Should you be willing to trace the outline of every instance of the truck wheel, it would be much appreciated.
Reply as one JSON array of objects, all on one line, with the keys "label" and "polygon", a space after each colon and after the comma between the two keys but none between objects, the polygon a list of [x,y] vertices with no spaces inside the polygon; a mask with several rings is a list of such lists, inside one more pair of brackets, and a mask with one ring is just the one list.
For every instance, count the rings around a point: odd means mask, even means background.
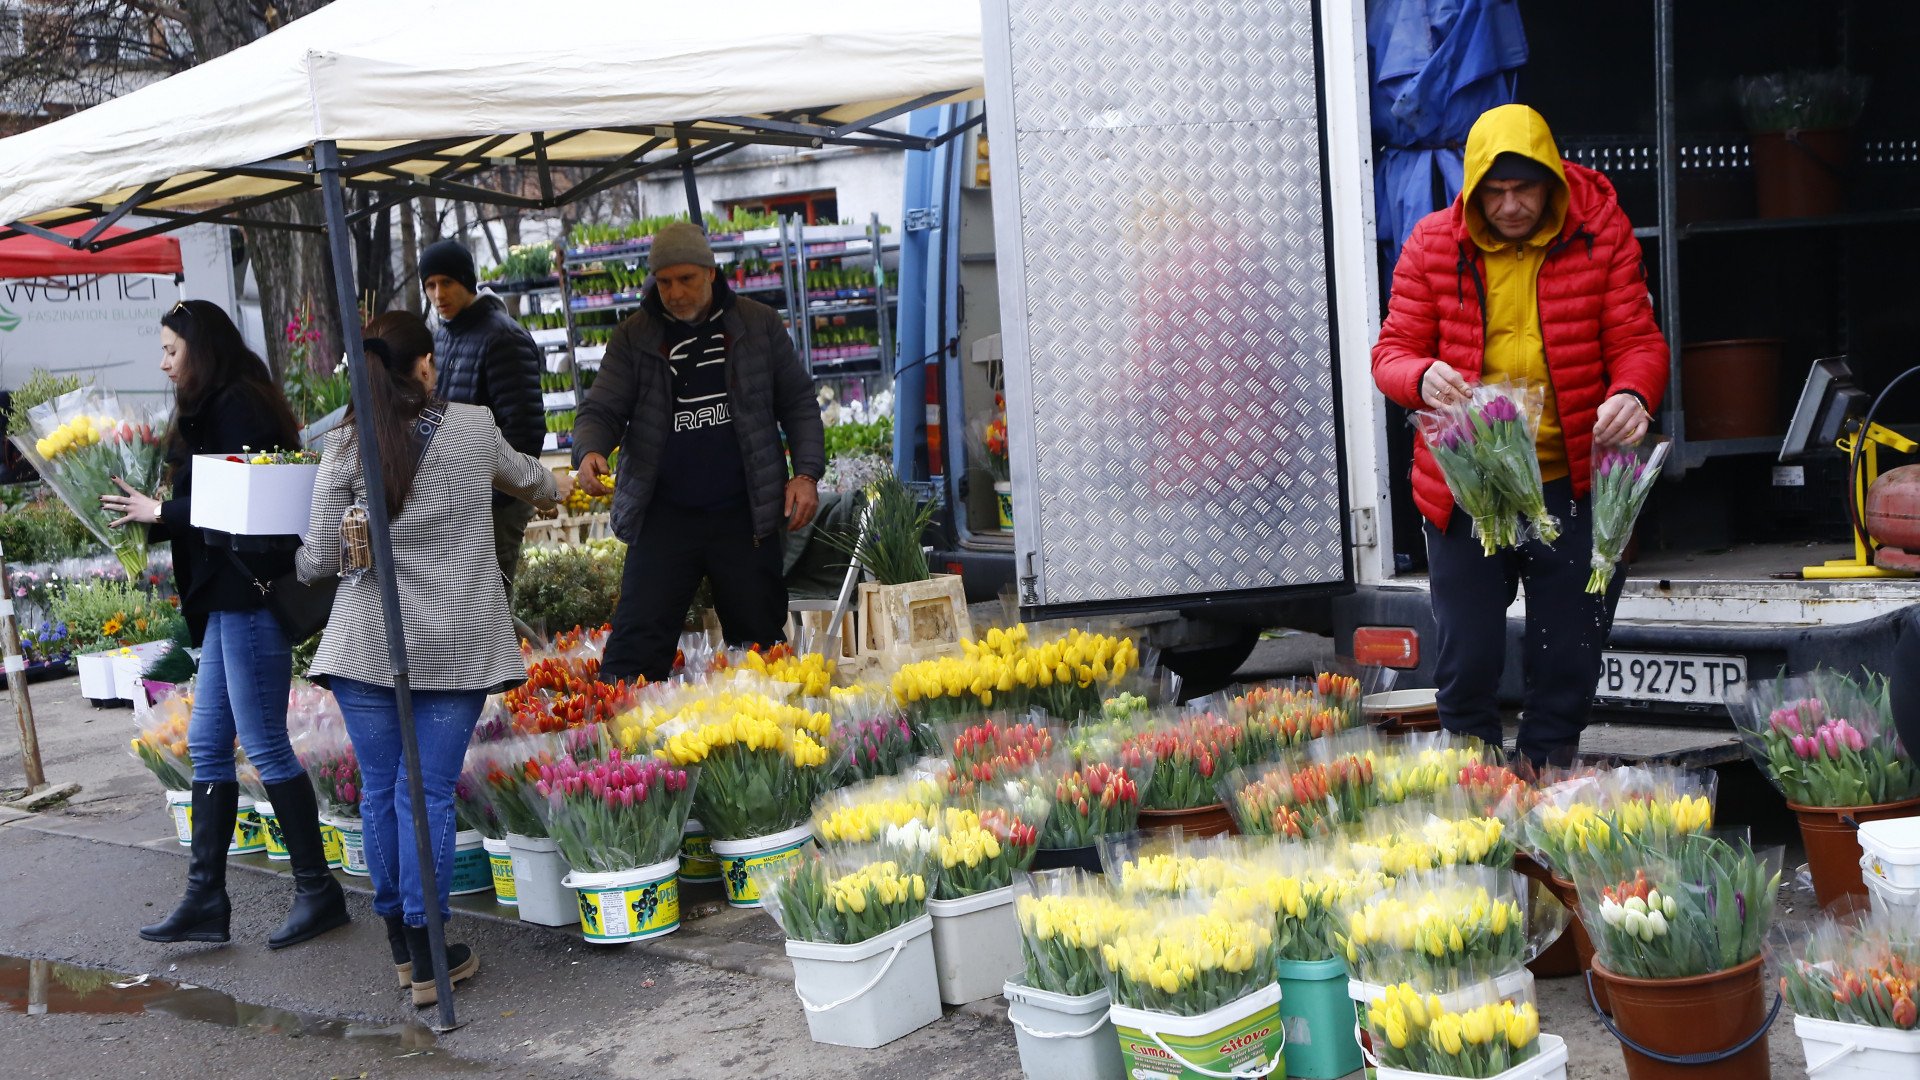
[{"label": "truck wheel", "polygon": [[1182,697],[1188,699],[1215,692],[1230,684],[1234,674],[1250,656],[1259,638],[1259,629],[1247,628],[1244,632],[1222,644],[1202,648],[1170,651],[1162,655],[1162,663],[1183,678]]}]

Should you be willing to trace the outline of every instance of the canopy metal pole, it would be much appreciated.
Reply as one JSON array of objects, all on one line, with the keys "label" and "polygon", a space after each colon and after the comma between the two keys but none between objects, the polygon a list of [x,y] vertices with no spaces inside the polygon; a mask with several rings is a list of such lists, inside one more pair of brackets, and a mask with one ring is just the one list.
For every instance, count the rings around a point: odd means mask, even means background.
[{"label": "canopy metal pole", "polygon": [[689,220],[697,226],[704,228],[704,222],[695,174],[695,166],[689,150],[689,141],[683,133],[678,140],[679,151],[688,159],[681,165],[681,170],[688,208]]},{"label": "canopy metal pole", "polygon": [[[413,829],[438,998],[438,1032],[456,1028],[452,991],[447,970],[444,927],[437,898],[438,890],[411,699],[410,672],[392,551],[390,524],[379,447],[371,422],[355,423],[361,467],[367,494],[367,515],[375,571],[379,585],[388,646],[393,665],[396,706],[413,813]],[[357,417],[372,416],[371,384],[356,318],[358,311],[339,153],[334,141],[314,143],[314,165],[320,178],[325,227],[331,258],[338,309],[342,319],[352,399]]]}]

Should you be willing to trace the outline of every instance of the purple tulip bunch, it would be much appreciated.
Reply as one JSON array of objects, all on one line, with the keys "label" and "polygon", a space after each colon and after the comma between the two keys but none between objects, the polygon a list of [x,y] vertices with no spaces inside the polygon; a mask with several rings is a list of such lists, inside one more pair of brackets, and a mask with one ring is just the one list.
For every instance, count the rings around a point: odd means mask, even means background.
[{"label": "purple tulip bunch", "polygon": [[1488,555],[1535,537],[1551,545],[1560,535],[1559,521],[1546,511],[1527,398],[1525,384],[1502,383],[1475,387],[1469,403],[1416,413],[1415,420],[1458,505],[1472,517],[1475,531]]}]

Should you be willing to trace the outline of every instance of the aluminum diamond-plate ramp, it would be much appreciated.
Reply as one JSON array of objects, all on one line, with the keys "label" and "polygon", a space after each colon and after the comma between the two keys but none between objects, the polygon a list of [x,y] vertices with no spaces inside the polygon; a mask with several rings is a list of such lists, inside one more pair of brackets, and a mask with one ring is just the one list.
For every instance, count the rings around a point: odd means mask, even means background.
[{"label": "aluminum diamond-plate ramp", "polygon": [[1041,609],[1162,606],[1169,600],[1321,587],[1347,580],[1312,8],[1308,0],[1111,4],[1067,0],[990,0],[986,7],[989,119],[1022,603]]}]

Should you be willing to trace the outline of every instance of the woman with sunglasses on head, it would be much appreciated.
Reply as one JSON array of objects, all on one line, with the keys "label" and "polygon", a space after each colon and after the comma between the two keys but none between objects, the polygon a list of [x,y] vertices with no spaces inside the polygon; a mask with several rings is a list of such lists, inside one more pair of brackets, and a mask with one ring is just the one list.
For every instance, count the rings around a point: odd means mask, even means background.
[{"label": "woman with sunglasses on head", "polygon": [[[572,487],[532,457],[513,450],[487,408],[435,400],[434,338],[419,315],[389,311],[368,326],[365,348],[372,394],[369,423],[379,452],[410,674],[411,696],[437,895],[425,896],[412,821],[414,810],[399,734],[393,671],[377,573],[362,573],[343,579],[309,675],[332,690],[346,720],[362,775],[362,818],[375,910],[386,920],[393,964],[418,1007],[438,1003],[425,924],[428,902],[447,919],[455,850],[454,787],[485,698],[525,682],[527,671],[512,625],[494,539],[491,497],[496,490],[546,510]],[[309,530],[296,559],[300,576],[309,582],[343,571],[342,515],[369,498],[358,451],[358,417],[352,414],[328,439],[315,489]],[[478,959],[466,945],[447,946],[449,983],[467,978],[478,969]]]},{"label": "woman with sunglasses on head", "polygon": [[264,601],[260,585],[292,570],[293,552],[237,552],[226,535],[192,527],[193,457],[297,447],[300,428],[262,358],[250,351],[229,316],[217,304],[184,299],[161,318],[162,370],[175,386],[174,420],[164,448],[171,496],[163,501],[115,479],[120,491],[101,497],[105,508],[123,515],[112,524],[145,523],[153,541],[170,540],[181,607],[194,641],[202,650],[188,737],[193,766],[192,833],[186,894],[167,919],[139,931],[150,942],[229,941],[230,904],[225,887],[226,852],[234,829],[239,794],[233,750],[236,736],[260,775],[284,834],[295,882],[293,909],[267,942],[276,949],[304,941],[349,922],[343,891],[327,866],[314,791],[289,742],[286,723],[291,674],[290,642]]}]

